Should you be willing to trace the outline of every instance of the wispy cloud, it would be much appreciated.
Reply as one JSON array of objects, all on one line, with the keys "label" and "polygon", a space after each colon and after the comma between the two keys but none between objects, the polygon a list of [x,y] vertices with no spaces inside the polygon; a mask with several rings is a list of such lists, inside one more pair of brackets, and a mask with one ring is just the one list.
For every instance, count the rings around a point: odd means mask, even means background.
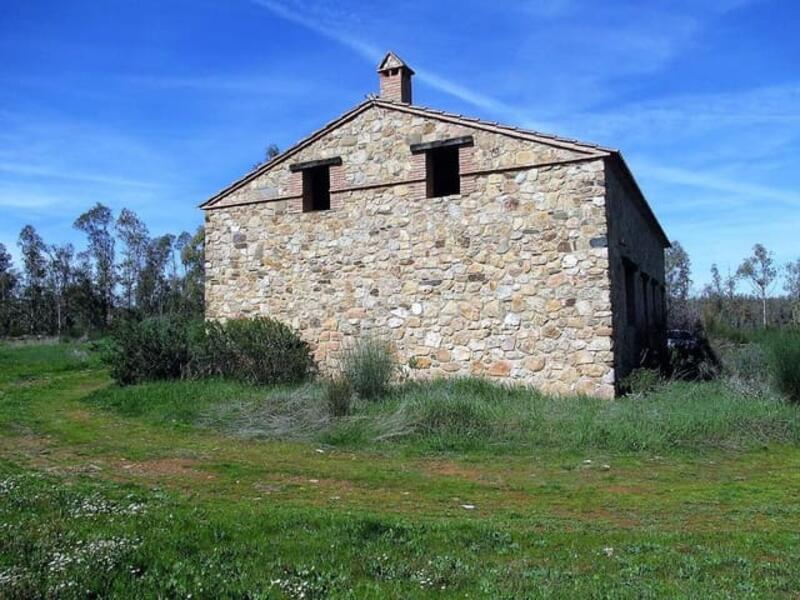
[{"label": "wispy cloud", "polygon": [[[306,28],[328,39],[347,47],[369,62],[376,65],[387,49],[378,47],[354,35],[347,33],[348,27],[328,26],[312,16],[303,13],[299,10],[294,10],[279,2],[272,0],[251,0],[254,4],[265,8],[278,17]],[[439,91],[454,97],[466,103],[512,119],[528,127],[534,127],[525,111],[487,95],[477,92],[425,68],[414,66],[418,80]]]},{"label": "wispy cloud", "polygon": [[653,164],[643,161],[638,161],[636,165],[636,172],[642,177],[672,185],[686,186],[719,192],[740,197],[745,196],[753,202],[768,200],[800,208],[800,193],[769,186],[747,182],[740,179],[731,179],[708,172],[669,167]]},{"label": "wispy cloud", "polygon": [[134,85],[160,89],[175,90],[197,91],[205,93],[243,93],[279,95],[288,96],[311,92],[311,83],[294,77],[275,77],[245,74],[239,75],[178,76],[134,75],[124,77],[123,81]]},{"label": "wispy cloud", "polygon": [[381,49],[352,35],[345,33],[340,28],[328,26],[317,20],[292,9],[281,3],[271,0],[250,0],[255,4],[267,9],[278,17],[304,27],[353,50],[363,57],[371,61],[377,62],[381,55]]},{"label": "wispy cloud", "polygon": [[96,173],[89,173],[70,170],[62,170],[40,165],[9,162],[0,162],[0,171],[20,176],[73,181],[104,184],[127,187],[146,188],[155,188],[159,185],[152,181],[142,181]]}]

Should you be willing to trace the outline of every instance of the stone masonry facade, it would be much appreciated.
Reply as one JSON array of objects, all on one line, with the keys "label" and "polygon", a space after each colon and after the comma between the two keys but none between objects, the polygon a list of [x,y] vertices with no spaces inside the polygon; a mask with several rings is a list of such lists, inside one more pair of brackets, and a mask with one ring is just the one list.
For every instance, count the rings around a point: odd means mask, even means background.
[{"label": "stone masonry facade", "polygon": [[[663,249],[666,239],[620,158],[613,151],[433,111],[389,98],[372,98],[206,202],[206,317],[216,319],[263,315],[287,322],[311,343],[322,370],[335,369],[341,351],[360,337],[374,334],[390,340],[400,363],[415,377],[482,375],[531,385],[547,393],[613,397],[620,375],[630,370],[648,339],[627,326],[625,284],[620,265],[645,260],[649,288],[653,328],[659,316],[657,286],[663,286]],[[469,139],[458,150],[459,193],[428,198],[426,152],[412,152],[413,145]],[[330,209],[304,212],[303,164],[329,163]]]}]

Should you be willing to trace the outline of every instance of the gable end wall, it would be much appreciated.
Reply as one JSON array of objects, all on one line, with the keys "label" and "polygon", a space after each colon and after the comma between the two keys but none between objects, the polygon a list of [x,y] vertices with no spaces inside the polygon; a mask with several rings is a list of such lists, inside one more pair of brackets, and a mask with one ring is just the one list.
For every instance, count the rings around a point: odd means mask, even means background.
[{"label": "gable end wall", "polygon": [[[271,316],[291,324],[310,342],[323,369],[335,369],[341,350],[360,336],[373,333],[390,339],[401,363],[412,376],[481,375],[530,384],[545,391],[562,394],[583,393],[609,397],[614,391],[611,295],[606,240],[605,171],[603,159],[410,114],[376,109],[367,111],[303,150],[292,162],[342,156],[342,166],[331,168],[331,211],[302,213],[298,177],[285,164],[240,188],[206,213],[207,317],[219,319],[259,315]],[[425,198],[424,154],[411,155],[410,144],[444,139],[472,134],[476,145],[460,150],[462,194],[441,198]]]}]

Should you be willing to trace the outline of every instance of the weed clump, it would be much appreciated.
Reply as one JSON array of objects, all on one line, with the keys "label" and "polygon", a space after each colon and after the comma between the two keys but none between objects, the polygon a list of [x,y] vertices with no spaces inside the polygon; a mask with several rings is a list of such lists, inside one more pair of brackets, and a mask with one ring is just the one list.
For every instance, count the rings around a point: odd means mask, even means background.
[{"label": "weed clump", "polygon": [[341,363],[341,377],[348,382],[351,388],[361,399],[369,401],[377,400],[387,395],[391,380],[395,373],[397,368],[394,354],[389,343],[382,339],[375,337],[368,337],[357,340],[355,344],[345,350]]},{"label": "weed clump", "polygon": [[337,376],[328,380],[325,384],[324,393],[327,406],[332,417],[343,417],[349,415],[351,411],[351,405],[353,393],[352,387],[349,380],[341,376]]}]

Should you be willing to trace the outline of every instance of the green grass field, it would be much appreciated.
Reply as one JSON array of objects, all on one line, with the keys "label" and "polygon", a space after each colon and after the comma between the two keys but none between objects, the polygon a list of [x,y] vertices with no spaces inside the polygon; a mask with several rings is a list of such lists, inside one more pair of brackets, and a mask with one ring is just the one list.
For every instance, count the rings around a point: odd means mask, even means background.
[{"label": "green grass field", "polygon": [[293,388],[260,388],[220,381],[156,383],[118,389],[86,346],[65,345],[0,347],[0,597],[390,598],[439,597],[502,598],[799,597],[800,584],[800,410],[769,394],[747,394],[724,383],[670,384],[646,396],[606,402],[578,398],[558,400],[472,381],[403,386],[382,404],[361,407],[349,418],[330,420],[322,405],[322,390],[315,384]]}]

